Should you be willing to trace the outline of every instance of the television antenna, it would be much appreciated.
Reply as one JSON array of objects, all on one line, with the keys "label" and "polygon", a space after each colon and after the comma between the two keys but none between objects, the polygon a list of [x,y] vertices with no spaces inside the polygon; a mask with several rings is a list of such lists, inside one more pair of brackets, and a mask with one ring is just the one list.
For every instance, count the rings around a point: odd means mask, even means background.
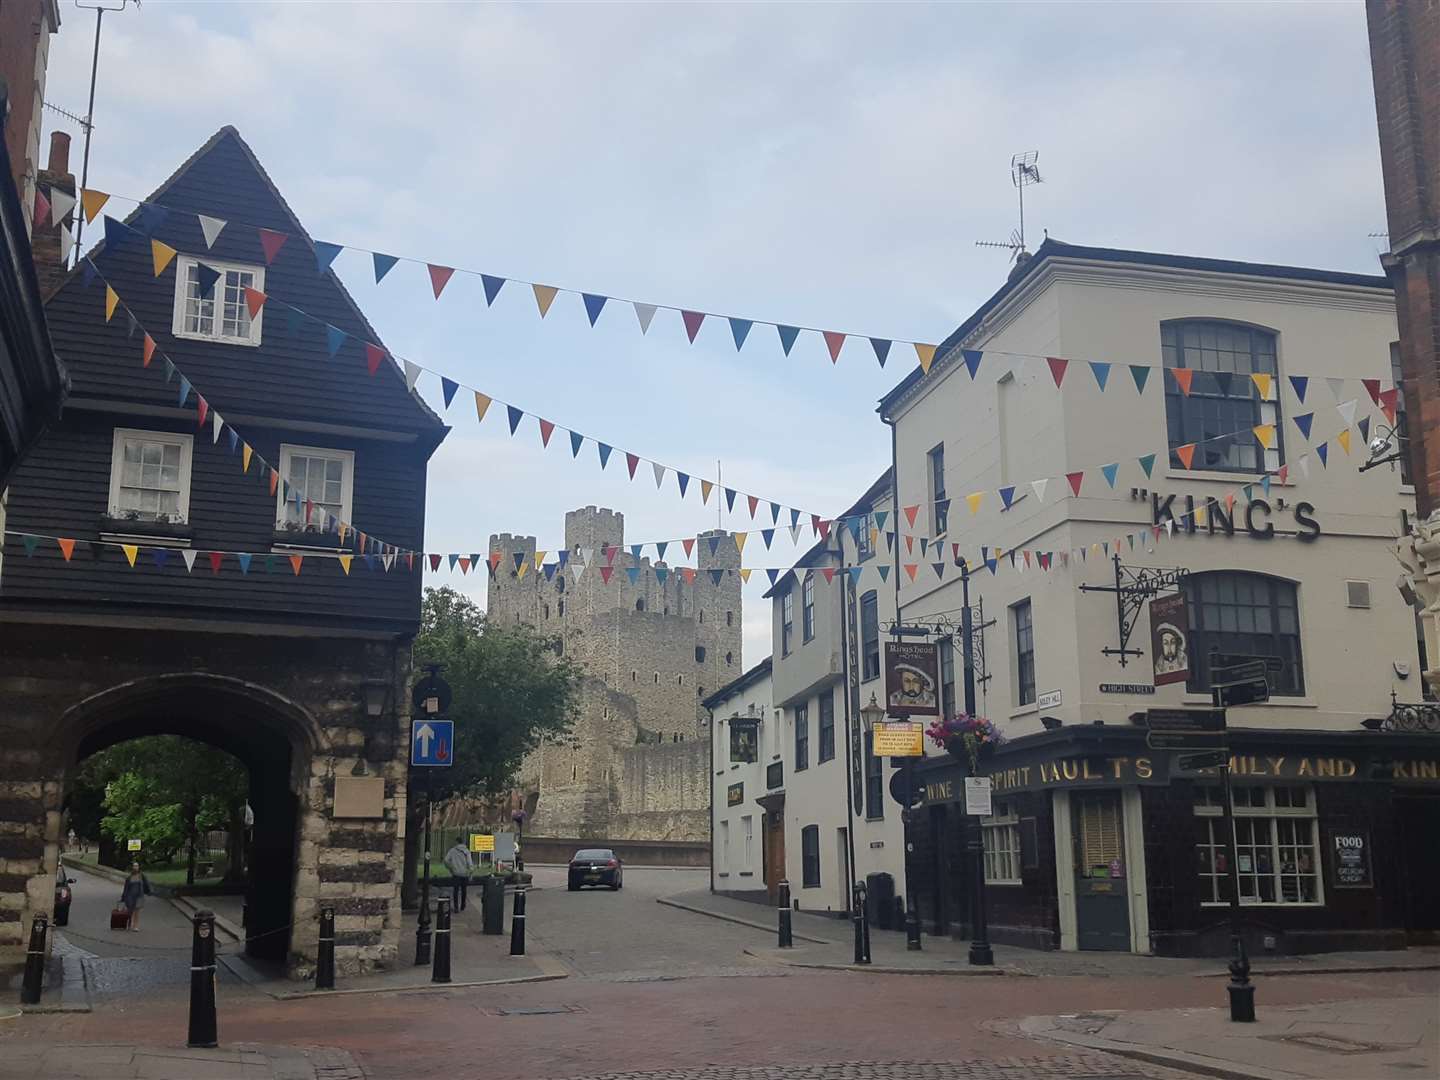
[{"label": "television antenna", "polygon": [[1024,187],[1044,182],[1037,165],[1039,151],[1029,151],[1011,155],[1011,172],[1012,184],[1017,190],[1019,209],[1019,227],[1011,231],[1008,242],[976,241],[975,246],[1010,250],[1012,261],[1025,251]]}]

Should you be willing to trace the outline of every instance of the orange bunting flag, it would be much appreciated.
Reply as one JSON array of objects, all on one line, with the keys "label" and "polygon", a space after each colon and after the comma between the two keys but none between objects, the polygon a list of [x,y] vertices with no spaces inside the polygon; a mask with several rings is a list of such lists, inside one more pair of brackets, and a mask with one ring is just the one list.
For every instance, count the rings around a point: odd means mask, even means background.
[{"label": "orange bunting flag", "polygon": [[[468,570],[471,564],[471,558],[463,556],[457,560],[463,576],[468,574]],[[523,565],[519,570],[519,576],[523,576]]]},{"label": "orange bunting flag", "polygon": [[454,273],[453,268],[431,264],[427,264],[435,300],[439,299],[442,291]]},{"label": "orange bunting flag", "polygon": [[752,572],[750,568],[742,568],[738,570],[738,572],[743,584],[748,584],[749,579]]},{"label": "orange bunting flag", "polygon": [[119,299],[118,295],[112,287],[107,284],[105,298],[105,318],[108,323],[110,321],[117,307]]},{"label": "orange bunting flag", "polygon": [[1273,448],[1275,444],[1275,439],[1276,429],[1274,424],[1261,424],[1254,427],[1252,431],[1262,447],[1268,450]]},{"label": "orange bunting flag", "polygon": [[347,577],[350,573],[353,556],[348,554],[337,556],[341,569]]},{"label": "orange bunting flag", "polygon": [[915,581],[917,570],[918,572],[918,564],[903,564],[903,568],[909,577],[912,583]]},{"label": "orange bunting flag", "polygon": [[743,554],[743,549],[748,538],[748,532],[736,531],[734,537],[738,552]]},{"label": "orange bunting flag", "polygon": [[[1196,448],[1196,444],[1192,443],[1183,445],[1177,448],[1175,452],[1181,461],[1184,468],[1191,469]],[[1177,371],[1182,369],[1171,369]]]},{"label": "orange bunting flag", "polygon": [[86,222],[92,224],[111,196],[107,193],[92,189],[83,189],[81,195],[82,206]]},{"label": "orange bunting flag", "polygon": [[911,534],[905,534],[904,538],[906,543],[907,554],[913,554],[914,541],[915,537]]},{"label": "orange bunting flag", "polygon": [[156,239],[151,240],[153,272],[156,277],[160,276],[177,254],[176,249]]},{"label": "orange bunting flag", "polygon": [[701,482],[702,500],[702,504],[708,504],[708,500],[714,487],[714,483],[710,481],[702,479]]},{"label": "orange bunting flag", "polygon": [[298,576],[300,574],[304,556],[297,554],[293,554],[289,556],[289,561],[292,566],[294,575]]},{"label": "orange bunting flag", "polygon": [[983,497],[984,492],[976,492],[966,496],[966,501],[972,514],[978,512],[979,507]]},{"label": "orange bunting flag", "polygon": [[1227,493],[1225,500],[1227,510],[1227,514],[1233,516],[1234,510],[1234,505],[1236,501],[1236,497],[1234,493]]},{"label": "orange bunting flag", "polygon": [[1183,368],[1171,368],[1170,371],[1177,385],[1185,396],[1189,396],[1194,373],[1193,369]]},{"label": "orange bunting flag", "polygon": [[1261,400],[1269,400],[1272,381],[1272,376],[1267,373],[1256,372],[1251,374],[1251,378],[1260,394]]},{"label": "orange bunting flag", "polygon": [[1340,443],[1347,454],[1350,454],[1351,431],[1348,427],[1336,435],[1336,441]]},{"label": "orange bunting flag", "polygon": [[477,422],[482,422],[491,403],[492,398],[476,390],[475,395],[475,401],[477,417]]},{"label": "orange bunting flag", "polygon": [[914,347],[917,354],[918,361],[923,373],[927,374],[933,362],[937,346],[932,344],[914,343]]},{"label": "orange bunting flag", "polygon": [[127,560],[131,568],[135,566],[139,548],[138,545],[128,544],[122,544],[121,546]]},{"label": "orange bunting flag", "polygon": [[833,583],[834,576],[836,572],[836,568],[827,566],[822,568],[821,571],[827,584]]},{"label": "orange bunting flag", "polygon": [[266,302],[267,294],[247,286],[244,290],[245,301],[251,320],[255,319]]},{"label": "orange bunting flag", "polygon": [[833,363],[838,362],[838,358],[846,338],[844,333],[828,331],[823,331],[822,334]]},{"label": "orange bunting flag", "polygon": [[278,481],[278,473],[271,467],[269,474],[269,494],[273,497],[276,493]]},{"label": "orange bunting flag", "polygon": [[916,505],[903,507],[902,509],[910,526],[914,526],[917,514],[920,506]]},{"label": "orange bunting flag", "polygon": [[558,292],[558,288],[533,283],[532,289],[542,319],[546,316]]},{"label": "orange bunting flag", "polygon": [[242,450],[242,472],[247,473],[249,468],[253,453],[252,447],[248,443],[244,443]]},{"label": "orange bunting flag", "polygon": [[156,345],[154,339],[146,332],[144,339],[142,357],[142,367],[148,367],[152,360],[156,349]]}]

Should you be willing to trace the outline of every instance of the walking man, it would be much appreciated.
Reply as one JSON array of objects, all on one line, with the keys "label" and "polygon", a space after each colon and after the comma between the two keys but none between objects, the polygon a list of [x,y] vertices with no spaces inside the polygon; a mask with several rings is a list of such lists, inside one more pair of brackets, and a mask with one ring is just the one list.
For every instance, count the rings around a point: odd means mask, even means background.
[{"label": "walking man", "polygon": [[452,875],[452,909],[456,911],[465,911],[467,897],[468,881],[474,865],[462,836],[448,849],[443,860]]}]

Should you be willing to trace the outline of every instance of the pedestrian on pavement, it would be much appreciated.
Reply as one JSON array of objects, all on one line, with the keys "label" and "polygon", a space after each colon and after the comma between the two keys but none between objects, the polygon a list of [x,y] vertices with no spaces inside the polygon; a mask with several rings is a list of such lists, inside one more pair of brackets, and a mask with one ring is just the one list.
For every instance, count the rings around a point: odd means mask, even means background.
[{"label": "pedestrian on pavement", "polygon": [[465,910],[467,899],[468,881],[473,869],[473,863],[469,852],[462,838],[457,838],[456,842],[448,849],[443,860],[452,875],[452,909],[458,911]]},{"label": "pedestrian on pavement", "polygon": [[127,929],[132,932],[139,932],[139,914],[146,897],[152,893],[147,877],[143,873],[138,862],[132,862],[129,874],[124,883],[121,899],[121,903],[129,912]]}]

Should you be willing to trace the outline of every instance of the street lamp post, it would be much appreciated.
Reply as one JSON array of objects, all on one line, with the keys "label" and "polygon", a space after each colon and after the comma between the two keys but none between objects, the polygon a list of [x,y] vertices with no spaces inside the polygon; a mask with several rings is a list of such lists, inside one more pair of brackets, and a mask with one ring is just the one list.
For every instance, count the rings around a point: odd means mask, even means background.
[{"label": "street lamp post", "polygon": [[512,819],[517,827],[516,850],[516,857],[515,864],[517,873],[524,871],[523,852],[523,830],[526,817],[525,811],[521,809],[513,812]]},{"label": "street lamp post", "polygon": [[[904,762],[906,803],[902,809],[903,881],[905,905],[905,923],[907,951],[919,951],[921,947],[921,936],[917,910],[911,881],[910,852],[910,828],[914,798],[914,758],[906,758]],[[866,739],[872,738],[876,725],[884,721],[887,712],[877,701],[873,690],[869,703],[860,710]]]}]

